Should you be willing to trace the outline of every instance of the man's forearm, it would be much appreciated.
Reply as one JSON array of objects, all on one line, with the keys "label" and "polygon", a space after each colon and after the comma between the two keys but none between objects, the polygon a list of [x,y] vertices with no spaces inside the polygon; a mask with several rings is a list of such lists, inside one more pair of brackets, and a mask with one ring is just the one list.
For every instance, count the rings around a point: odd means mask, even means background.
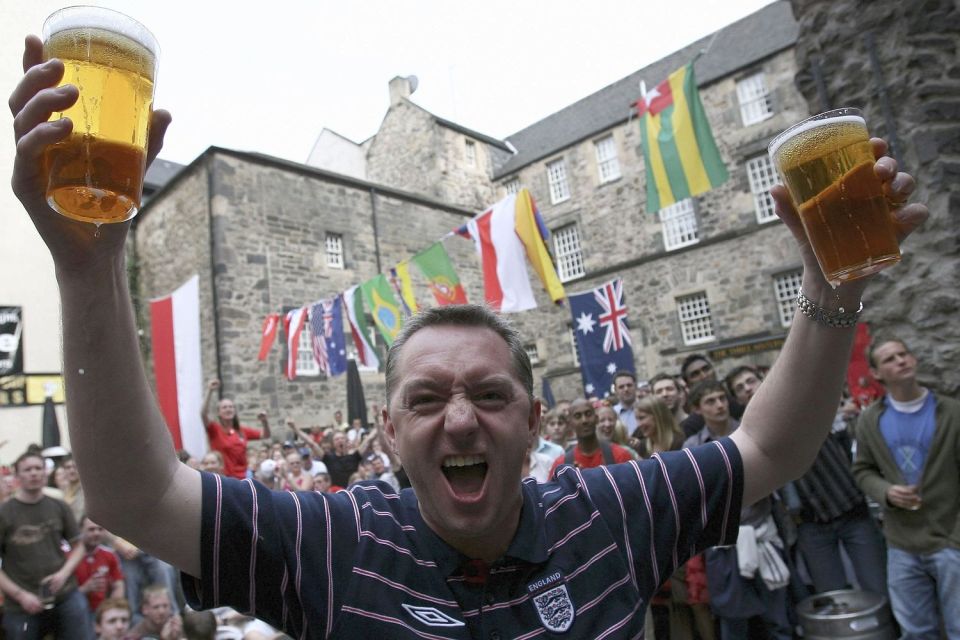
[{"label": "man's forearm", "polygon": [[97,522],[142,546],[151,540],[150,523],[163,516],[160,501],[174,499],[167,494],[179,466],[174,453],[173,443],[145,377],[127,284],[127,277],[122,256],[101,260],[99,269],[85,267],[78,273],[59,267],[57,273],[62,299],[64,371],[71,442],[84,489],[87,509]]},{"label": "man's forearm", "polygon": [[4,572],[0,569],[0,591],[12,600],[18,601],[24,590],[16,583]]},{"label": "man's forearm", "polygon": [[[745,438],[756,448],[761,464],[752,466],[746,475],[744,503],[748,504],[802,474],[810,466],[830,428],[839,406],[840,395],[846,374],[855,329],[825,326],[797,312],[794,318],[788,338],[774,366],[749,404],[735,438],[739,445]],[[835,292],[807,284],[808,295],[820,306],[831,309],[842,306],[849,311],[858,308],[863,285],[846,284]]]}]

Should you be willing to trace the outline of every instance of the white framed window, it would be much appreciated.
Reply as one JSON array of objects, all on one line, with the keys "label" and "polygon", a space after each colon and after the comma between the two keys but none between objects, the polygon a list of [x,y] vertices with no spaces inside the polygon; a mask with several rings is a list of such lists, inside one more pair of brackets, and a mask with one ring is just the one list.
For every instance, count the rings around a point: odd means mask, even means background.
[{"label": "white framed window", "polygon": [[539,351],[536,343],[529,343],[524,345],[524,348],[532,365],[536,365],[540,363]]},{"label": "white framed window", "polygon": [[663,230],[664,248],[669,251],[698,243],[698,227],[692,198],[686,198],[660,210],[659,215]]},{"label": "white framed window", "polygon": [[737,93],[743,125],[747,126],[765,120],[773,115],[773,108],[763,72],[758,72],[737,82]]},{"label": "white framed window", "polygon": [[553,232],[555,252],[558,270],[558,276],[562,283],[581,276],[585,275],[579,232],[576,224],[572,223],[559,228]]},{"label": "white framed window", "polygon": [[297,349],[296,372],[296,376],[318,376],[321,371],[314,355],[311,341],[312,333],[309,322],[306,322],[300,334]]},{"label": "white framed window", "polygon": [[477,163],[476,146],[475,142],[466,138],[465,143],[465,157],[467,166],[475,167]]},{"label": "white framed window", "polygon": [[774,202],[768,190],[778,182],[776,171],[768,155],[765,153],[747,160],[746,167],[750,188],[754,198],[757,221],[763,223],[777,219]]},{"label": "white framed window", "polygon": [[579,348],[576,337],[576,329],[574,328],[569,332],[570,340],[570,344],[573,361],[574,366],[580,368],[580,359]]},{"label": "white framed window", "polygon": [[546,164],[548,181],[551,203],[556,204],[569,199],[570,193],[564,159],[560,159]]},{"label": "white framed window", "polygon": [[797,295],[800,290],[802,281],[802,270],[797,270],[779,274],[774,276],[774,291],[782,327],[790,327],[795,312]]},{"label": "white framed window", "polygon": [[676,298],[678,313],[683,341],[685,345],[694,345],[712,341],[715,339],[708,300],[705,291],[690,295]]},{"label": "white framed window", "polygon": [[327,232],[325,238],[325,243],[326,263],[328,267],[338,269],[344,269],[343,242],[343,235],[334,233]]},{"label": "white framed window", "polygon": [[521,187],[520,183],[520,179],[517,177],[515,177],[510,179],[503,183],[503,186],[507,195],[515,194],[518,193]]},{"label": "white framed window", "polygon": [[595,146],[600,182],[604,183],[612,181],[621,177],[621,172],[617,154],[616,143],[612,134],[595,142]]}]

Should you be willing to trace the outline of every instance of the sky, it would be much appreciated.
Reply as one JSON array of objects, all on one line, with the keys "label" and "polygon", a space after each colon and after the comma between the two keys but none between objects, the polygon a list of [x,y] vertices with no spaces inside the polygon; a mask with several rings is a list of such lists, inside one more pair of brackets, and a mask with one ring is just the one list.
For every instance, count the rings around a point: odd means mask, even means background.
[{"label": "sky", "polygon": [[[417,75],[420,84],[411,99],[432,113],[501,139],[658,59],[769,4],[770,0],[676,0],[668,4],[606,0],[574,1],[486,0],[472,3],[436,0],[369,0],[349,2],[278,0],[258,4],[171,0],[119,0],[94,2],[126,13],[148,26],[161,44],[156,106],[171,110],[174,118],[161,158],[187,164],[212,145],[304,162],[323,127],[359,143],[375,133],[389,105],[388,82],[394,76]],[[37,0],[0,0],[0,4],[34,4]],[[43,15],[35,25],[21,27],[39,33]]]}]

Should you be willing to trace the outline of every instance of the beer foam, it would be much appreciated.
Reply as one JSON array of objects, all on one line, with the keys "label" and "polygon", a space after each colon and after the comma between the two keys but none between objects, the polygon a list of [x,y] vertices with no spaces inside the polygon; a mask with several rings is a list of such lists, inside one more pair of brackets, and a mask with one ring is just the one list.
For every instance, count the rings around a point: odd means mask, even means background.
[{"label": "beer foam", "polygon": [[861,116],[847,115],[822,119],[805,121],[798,124],[777,136],[768,147],[768,151],[771,159],[775,161],[777,152],[784,143],[788,142],[798,136],[814,129],[825,126],[848,123],[851,124],[858,124],[866,128],[865,120]]},{"label": "beer foam", "polygon": [[156,58],[159,54],[159,46],[158,42],[151,32],[143,25],[122,13],[101,7],[85,7],[80,6],[61,9],[50,15],[45,22],[43,28],[44,41],[48,40],[53,35],[67,30],[86,29],[94,29],[111,32],[138,43],[152,54]]}]

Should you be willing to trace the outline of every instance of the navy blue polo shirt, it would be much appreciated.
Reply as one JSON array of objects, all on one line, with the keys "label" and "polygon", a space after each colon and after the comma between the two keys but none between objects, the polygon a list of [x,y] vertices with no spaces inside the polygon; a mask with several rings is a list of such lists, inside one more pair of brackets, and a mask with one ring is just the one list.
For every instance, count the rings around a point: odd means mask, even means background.
[{"label": "navy blue polo shirt", "polygon": [[271,492],[257,482],[204,474],[200,580],[184,575],[185,593],[191,606],[204,609],[227,605],[279,627],[295,638],[594,638],[630,638],[640,635],[648,600],[681,562],[707,547],[735,543],[743,488],[742,462],[736,446],[727,438],[692,449],[655,455],[652,459],[591,469],[561,468],[554,483],[539,484],[529,479],[522,484],[523,505],[518,530],[506,554],[490,566],[468,559],[432,533],[420,515],[415,494],[410,489],[397,493],[384,483],[366,482],[336,494]]}]

